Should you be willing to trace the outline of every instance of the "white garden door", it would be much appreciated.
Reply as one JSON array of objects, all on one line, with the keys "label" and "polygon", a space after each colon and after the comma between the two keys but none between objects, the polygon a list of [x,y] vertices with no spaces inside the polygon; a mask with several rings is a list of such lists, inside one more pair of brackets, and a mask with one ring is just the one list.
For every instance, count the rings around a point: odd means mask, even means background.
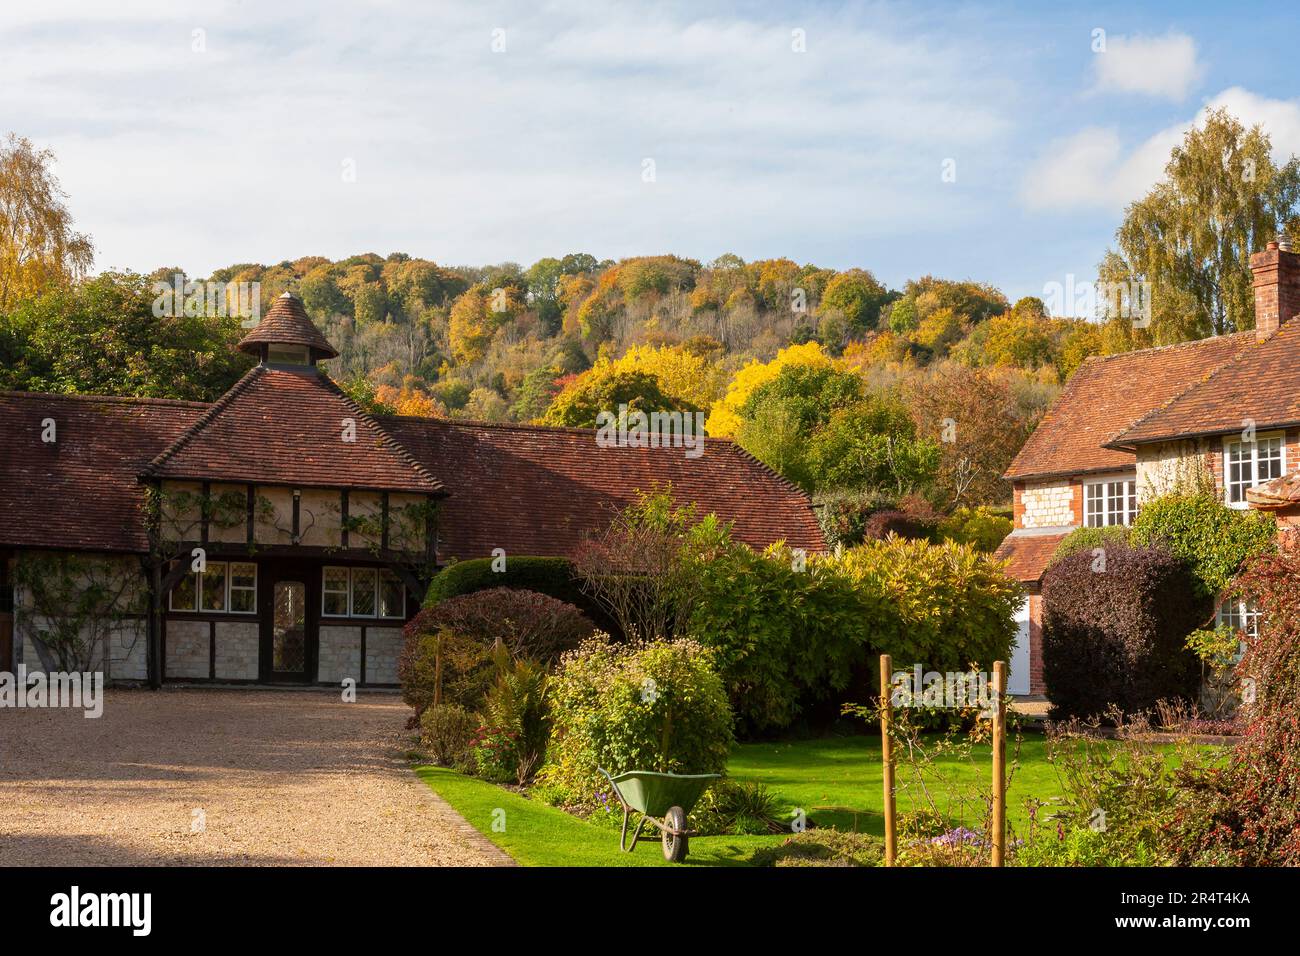
[{"label": "white garden door", "polygon": [[1014,619],[1017,625],[1017,633],[1011,654],[1008,690],[1012,695],[1028,695],[1030,691],[1030,648],[1029,625],[1029,603],[1027,598],[1017,610]]}]

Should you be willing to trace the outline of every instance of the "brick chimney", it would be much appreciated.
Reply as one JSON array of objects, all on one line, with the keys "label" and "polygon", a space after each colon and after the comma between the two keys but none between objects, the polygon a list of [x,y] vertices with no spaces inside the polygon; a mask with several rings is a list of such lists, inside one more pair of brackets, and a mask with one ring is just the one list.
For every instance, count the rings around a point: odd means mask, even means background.
[{"label": "brick chimney", "polygon": [[1300,314],[1300,255],[1292,251],[1288,240],[1268,242],[1264,251],[1252,254],[1250,264],[1253,275],[1254,302],[1257,339],[1262,340],[1277,330],[1281,324]]}]

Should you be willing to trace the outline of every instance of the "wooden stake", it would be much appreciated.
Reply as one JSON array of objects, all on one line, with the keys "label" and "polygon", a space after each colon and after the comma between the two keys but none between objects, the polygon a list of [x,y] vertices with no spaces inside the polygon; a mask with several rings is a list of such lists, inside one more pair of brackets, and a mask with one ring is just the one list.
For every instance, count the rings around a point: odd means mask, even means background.
[{"label": "wooden stake", "polygon": [[1006,707],[1005,698],[1007,679],[1007,664],[1003,660],[994,663],[993,688],[997,700],[993,723],[992,838],[992,865],[999,868],[1004,865],[1006,842],[1006,820],[1005,767]]},{"label": "wooden stake", "polygon": [[890,655],[885,654],[880,657],[880,695],[883,771],[883,787],[885,826],[885,866],[894,866],[896,859],[896,831],[894,765],[892,753],[891,724],[892,659]]}]

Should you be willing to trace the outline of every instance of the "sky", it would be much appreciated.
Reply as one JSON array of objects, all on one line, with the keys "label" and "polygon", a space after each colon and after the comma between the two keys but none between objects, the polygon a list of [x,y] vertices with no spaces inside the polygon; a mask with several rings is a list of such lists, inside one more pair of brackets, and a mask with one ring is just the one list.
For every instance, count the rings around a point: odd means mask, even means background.
[{"label": "sky", "polygon": [[96,270],[180,267],[197,278],[227,264],[398,251],[450,265],[519,262],[580,251],[609,259],[668,252],[708,262],[723,253],[868,269],[894,289],[920,274],[992,282],[1013,298],[1092,278],[1128,204],[1158,181],[1171,148],[1208,108],[1222,106],[1269,131],[1277,159],[1300,153],[1300,98],[1293,83],[1297,20],[1285,4],[1242,7],[1229,3],[814,3],[388,2],[43,3],[0,5],[0,126],[51,150],[77,226],[96,242]]}]

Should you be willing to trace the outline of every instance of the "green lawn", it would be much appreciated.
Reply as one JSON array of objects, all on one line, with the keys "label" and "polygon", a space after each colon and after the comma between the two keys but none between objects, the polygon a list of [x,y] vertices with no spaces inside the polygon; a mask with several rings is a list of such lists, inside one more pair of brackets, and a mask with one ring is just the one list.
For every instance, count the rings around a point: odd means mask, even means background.
[{"label": "green lawn", "polygon": [[[799,807],[818,825],[883,835],[883,801],[879,738],[863,736],[774,743],[739,744],[729,764],[729,773],[737,779],[762,783],[772,791],[788,815]],[[657,839],[639,845],[631,855],[619,852],[617,830],[584,821],[537,801],[443,768],[420,765],[415,772],[482,833],[522,864],[545,866],[666,866]],[[1058,793],[1055,773],[1045,760],[1043,738],[1027,735],[1020,752],[1020,762],[1008,793],[1010,826],[1021,830],[1027,823],[1023,800],[1032,795],[1045,801]],[[746,865],[755,848],[780,842],[783,836],[723,836],[693,838],[688,862],[697,865]],[[953,764],[954,777],[986,786],[991,769],[988,746],[977,751],[976,765]],[[898,774],[900,812],[908,808],[915,789],[902,765]],[[504,822],[503,830],[493,831],[493,819]]]}]

